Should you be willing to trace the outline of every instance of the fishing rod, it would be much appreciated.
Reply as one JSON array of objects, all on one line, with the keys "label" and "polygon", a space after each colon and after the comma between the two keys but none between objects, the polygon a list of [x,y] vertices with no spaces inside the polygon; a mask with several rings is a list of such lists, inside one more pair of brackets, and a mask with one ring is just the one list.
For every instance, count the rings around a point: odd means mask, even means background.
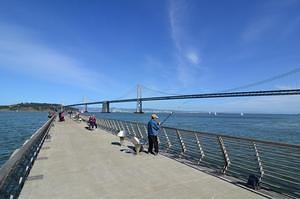
[{"label": "fishing rod", "polygon": [[173,112],[169,113],[169,114],[160,124],[160,126],[167,121],[167,119],[175,112]]}]

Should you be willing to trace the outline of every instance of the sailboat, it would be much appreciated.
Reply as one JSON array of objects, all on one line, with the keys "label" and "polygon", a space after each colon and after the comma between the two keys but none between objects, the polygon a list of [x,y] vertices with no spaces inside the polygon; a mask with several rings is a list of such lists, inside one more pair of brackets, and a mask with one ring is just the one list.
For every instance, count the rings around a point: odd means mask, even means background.
[{"label": "sailboat", "polygon": [[242,112],[239,114],[242,116],[244,116],[244,113]]}]

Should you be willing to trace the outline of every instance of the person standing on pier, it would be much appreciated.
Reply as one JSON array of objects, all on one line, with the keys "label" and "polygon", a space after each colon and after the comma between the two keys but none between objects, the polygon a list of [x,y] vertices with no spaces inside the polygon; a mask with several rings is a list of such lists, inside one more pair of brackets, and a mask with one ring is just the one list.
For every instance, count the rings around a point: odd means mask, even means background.
[{"label": "person standing on pier", "polygon": [[[158,116],[156,114],[152,114],[151,116],[151,120],[148,122],[148,126],[147,131],[148,129],[148,142],[149,144],[148,153],[150,153],[154,155],[157,155],[159,151],[158,142],[158,137],[160,126],[160,122],[156,119],[158,119]],[[153,151],[153,145],[154,147],[154,154]]]}]

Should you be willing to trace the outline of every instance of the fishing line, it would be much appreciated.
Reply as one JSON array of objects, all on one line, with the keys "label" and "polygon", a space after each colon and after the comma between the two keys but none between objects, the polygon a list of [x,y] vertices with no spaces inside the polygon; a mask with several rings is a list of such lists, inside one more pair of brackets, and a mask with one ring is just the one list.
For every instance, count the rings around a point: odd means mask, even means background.
[{"label": "fishing line", "polygon": [[170,117],[172,115],[173,115],[174,112],[173,112],[169,113],[169,115],[159,124],[161,125],[167,121]]}]

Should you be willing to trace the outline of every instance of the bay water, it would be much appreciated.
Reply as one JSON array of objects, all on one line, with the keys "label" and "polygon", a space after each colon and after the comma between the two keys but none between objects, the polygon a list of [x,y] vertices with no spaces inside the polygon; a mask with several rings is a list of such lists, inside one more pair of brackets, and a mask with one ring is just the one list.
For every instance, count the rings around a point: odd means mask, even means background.
[{"label": "bay water", "polygon": [[11,154],[25,142],[25,140],[30,138],[32,134],[44,124],[47,120],[47,112],[0,112],[0,167],[8,160]]},{"label": "bay water", "polygon": [[[242,137],[279,142],[295,144],[300,144],[300,115],[276,114],[232,114],[218,113],[217,115],[205,113],[190,113],[174,112],[163,125],[164,126],[172,127],[197,131],[228,135]],[[18,148],[39,128],[47,121],[47,112],[0,112],[0,167],[7,161],[14,150]],[[102,113],[97,112],[93,113],[87,113],[87,115],[95,114],[97,118],[105,118],[146,123],[150,120],[151,113],[138,114],[130,113]],[[169,113],[158,113],[159,120],[162,121],[169,116]]]},{"label": "bay water", "polygon": [[[184,113],[180,112],[178,113],[174,112],[171,115],[163,125],[164,126],[173,127],[177,128],[211,133],[228,135],[263,140],[296,144],[300,144],[300,115],[292,114],[242,114],[237,114],[220,113],[216,114],[200,113]],[[95,114],[97,118],[102,118],[115,119],[145,123],[149,121],[152,113],[137,114],[131,113],[88,113],[91,114]],[[159,119],[161,121],[168,117],[170,113],[158,113]]]}]

